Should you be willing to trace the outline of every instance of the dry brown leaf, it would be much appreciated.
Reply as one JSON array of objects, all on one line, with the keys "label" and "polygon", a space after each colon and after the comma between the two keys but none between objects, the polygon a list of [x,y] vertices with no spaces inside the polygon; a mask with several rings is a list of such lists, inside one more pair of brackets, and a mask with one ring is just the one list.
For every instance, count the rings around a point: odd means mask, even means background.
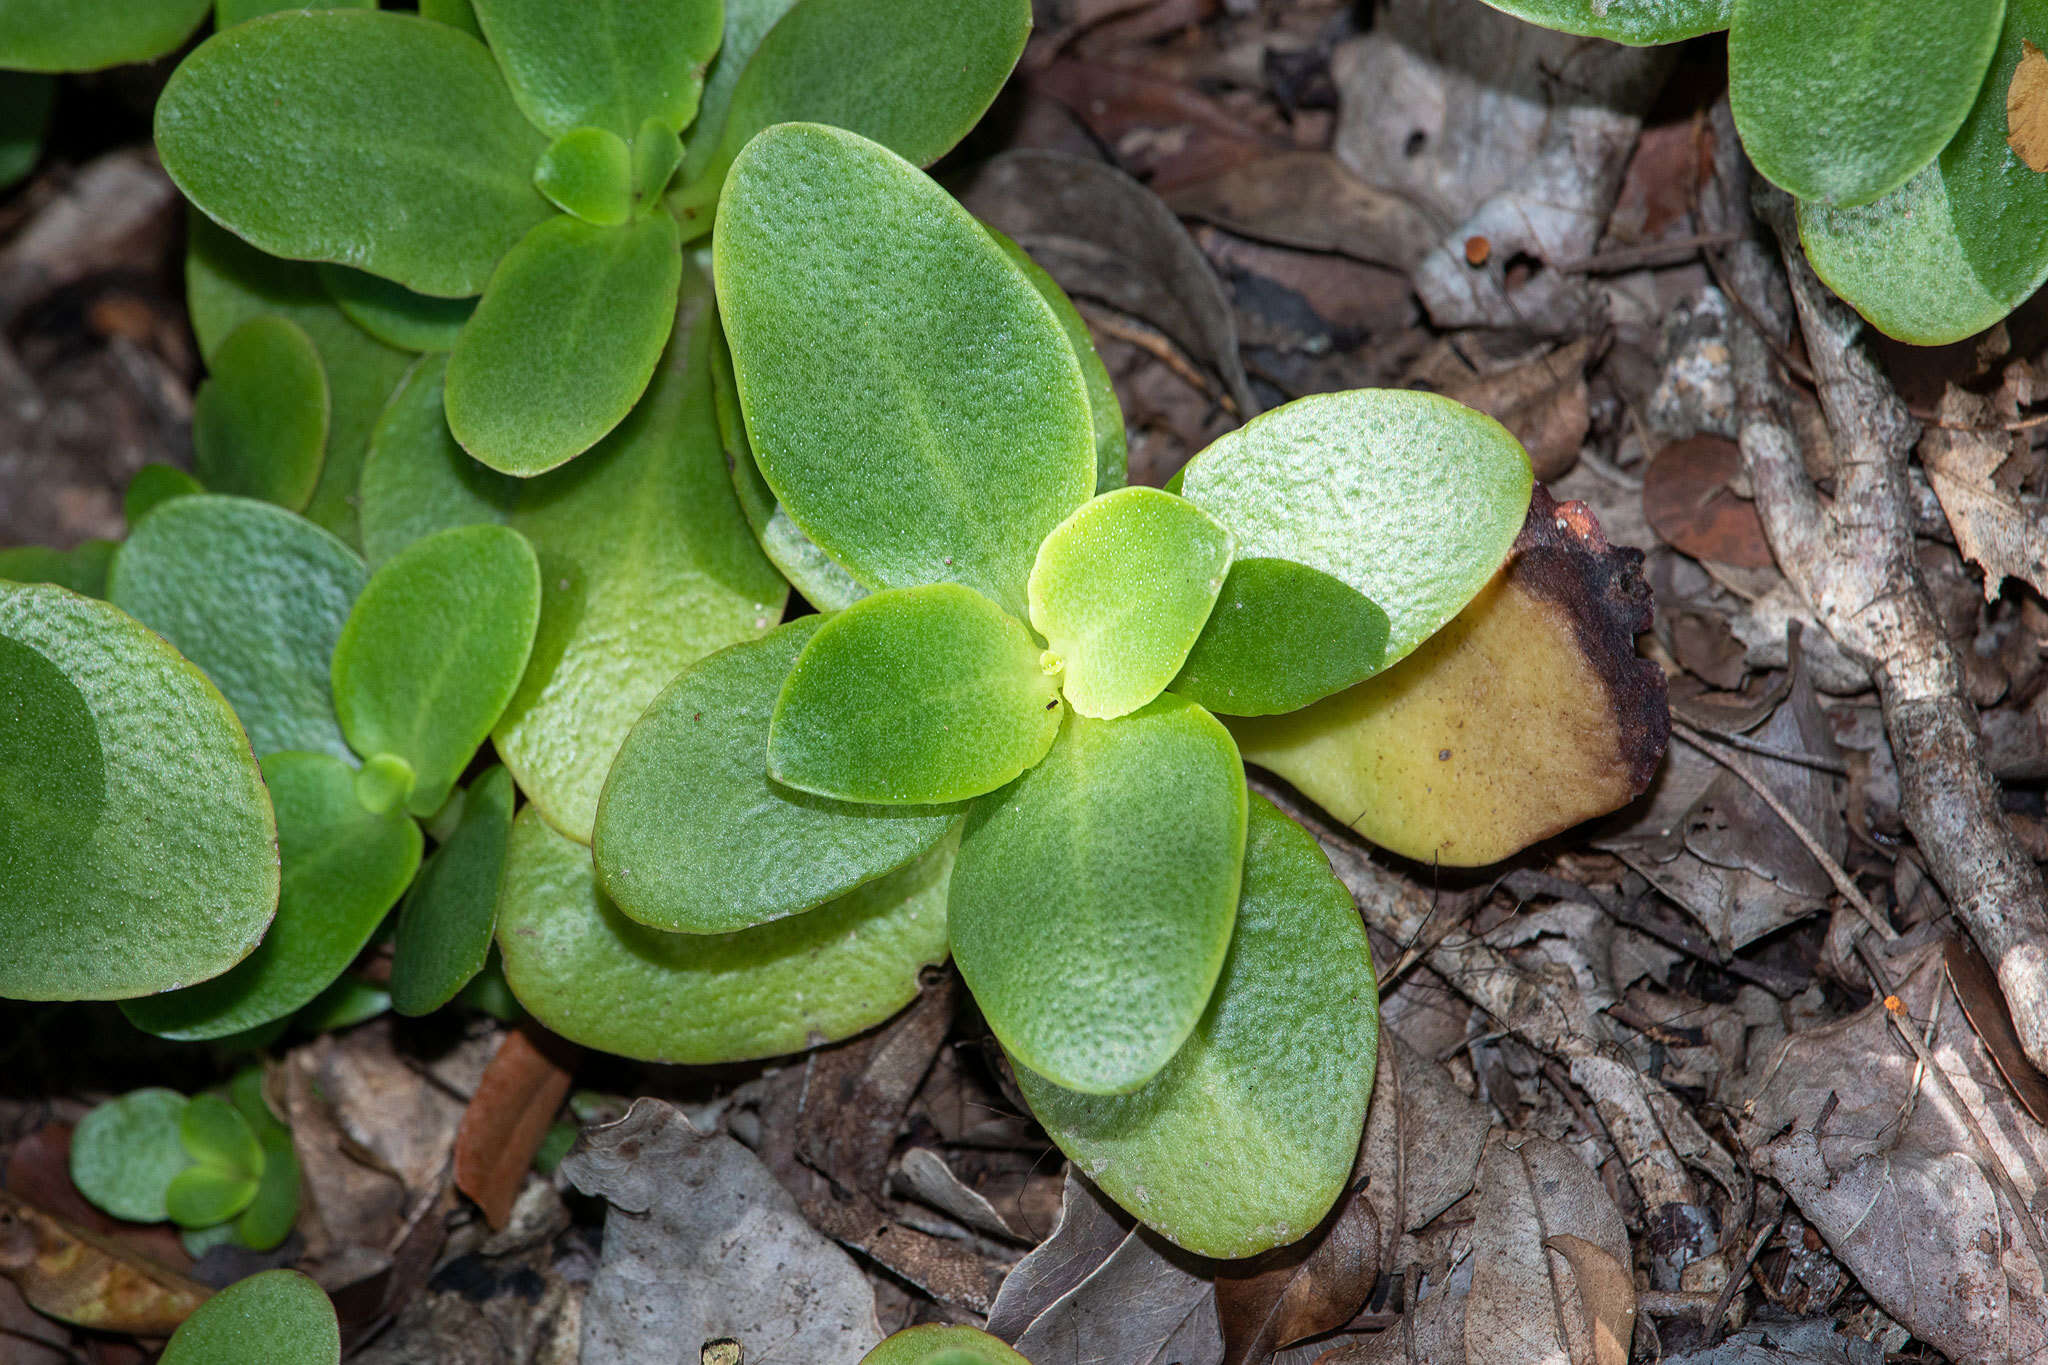
[{"label": "dry brown leaf", "polygon": [[2048,1125],[2048,1078],[2028,1060],[2019,1040],[2007,1002],[1994,974],[1973,942],[1966,938],[1950,939],[1944,951],[1944,964],[1951,984],[1973,1027],[2013,1092],[2037,1124]]},{"label": "dry brown leaf", "polygon": [[210,1296],[211,1290],[109,1240],[41,1211],[0,1190],[0,1274],[12,1280],[25,1299],[38,1310],[60,1320],[99,1330],[154,1336],[168,1335]]},{"label": "dry brown leaf", "polygon": [[1585,1238],[1621,1265],[1630,1255],[1625,1225],[1598,1176],[1563,1144],[1529,1134],[1500,1134],[1490,1146],[1480,1166],[1479,1203],[1473,1228],[1473,1278],[1465,1316],[1465,1346],[1468,1365],[1573,1365],[1593,1359],[1594,1334],[1577,1306],[1570,1260],[1545,1245],[1562,1233]]},{"label": "dry brown leaf", "polygon": [[2023,40],[2023,55],[2014,72],[2007,96],[2008,143],[2027,165],[2036,172],[2048,172],[2048,59],[2033,42]]},{"label": "dry brown leaf", "polygon": [[1373,1202],[1365,1197],[1360,1171],[1355,1168],[1350,1191],[1316,1232],[1299,1242],[1245,1262],[1224,1264],[1216,1277],[1217,1310],[1224,1343],[1224,1365],[1259,1365],[1279,1349],[1335,1330],[1351,1320],[1368,1299],[1378,1275],[1381,1232]]},{"label": "dry brown leaf", "polygon": [[987,1317],[988,1332],[1013,1345],[1036,1318],[1100,1267],[1128,1235],[1134,1221],[1069,1164],[1065,1174],[1059,1220],[1051,1235],[1014,1267],[1005,1279]]},{"label": "dry brown leaf", "polygon": [[[1963,556],[1983,568],[1985,600],[1996,600],[2006,576],[2021,578],[2040,592],[2048,593],[2048,521],[2039,508],[2025,507],[1996,485],[1993,478],[2010,454],[2010,446],[2003,434],[1930,427],[1920,445],[1920,458]],[[1940,416],[1952,422],[1978,424],[1992,415],[1988,401],[1951,387],[1939,406]]]},{"label": "dry brown leaf", "polygon": [[1547,482],[1562,477],[1575,464],[1590,426],[1589,396],[1584,374],[1603,346],[1600,338],[1582,337],[1508,370],[1447,391],[1446,396],[1489,415],[1507,427],[1528,450],[1536,479]]},{"label": "dry brown leaf", "polygon": [[1600,1246],[1572,1234],[1557,1234],[1547,1239],[1544,1246],[1565,1256],[1571,1265],[1578,1293],[1579,1304],[1591,1334],[1594,1365],[1628,1365],[1636,1311],[1636,1290],[1628,1268]]},{"label": "dry brown leaf", "polygon": [[569,1091],[579,1049],[530,1022],[506,1033],[463,1114],[454,1147],[454,1183],[482,1208],[492,1229],[504,1228],[534,1157]]},{"label": "dry brown leaf", "polygon": [[1439,233],[1427,214],[1401,196],[1366,183],[1328,152],[1291,151],[1227,170],[1174,192],[1167,201],[1177,214],[1207,222],[1245,236],[1310,251],[1337,252],[1372,263],[1410,270],[1428,253]]},{"label": "dry brown leaf", "polygon": [[1734,442],[1709,434],[1675,442],[1655,455],[1644,475],[1642,495],[1645,516],[1662,540],[1694,558],[1755,568],[1769,568],[1774,563],[1754,503],[1734,495],[1729,486],[1741,469],[1741,454]]}]

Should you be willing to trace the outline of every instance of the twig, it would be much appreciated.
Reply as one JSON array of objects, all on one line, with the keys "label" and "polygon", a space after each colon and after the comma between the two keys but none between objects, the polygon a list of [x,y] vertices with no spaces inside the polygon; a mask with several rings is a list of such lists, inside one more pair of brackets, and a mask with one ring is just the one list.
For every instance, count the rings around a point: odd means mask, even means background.
[{"label": "twig", "polygon": [[1708,1343],[1710,1347],[1718,1341],[1721,1335],[1723,1322],[1734,1295],[1748,1276],[1763,1247],[1782,1223],[1782,1211],[1750,1243],[1740,1266],[1734,1269],[1722,1289],[1706,1322],[1709,1334]]},{"label": "twig", "polygon": [[1812,768],[1846,778],[1851,775],[1846,764],[1804,752],[1773,745],[1742,734],[1703,725],[1695,725],[1690,727],[1724,744],[1792,764]]},{"label": "twig", "polygon": [[1240,415],[1239,405],[1229,393],[1220,389],[1164,335],[1115,311],[1080,300],[1077,305],[1089,325],[1107,335],[1138,347],[1162,362],[1178,377],[1215,401],[1234,418]]},{"label": "twig", "polygon": [[1742,239],[1742,234],[1731,232],[1710,232],[1675,240],[1619,249],[1554,264],[1551,268],[1561,273],[1606,274],[1683,264],[1707,248],[1731,245]]}]

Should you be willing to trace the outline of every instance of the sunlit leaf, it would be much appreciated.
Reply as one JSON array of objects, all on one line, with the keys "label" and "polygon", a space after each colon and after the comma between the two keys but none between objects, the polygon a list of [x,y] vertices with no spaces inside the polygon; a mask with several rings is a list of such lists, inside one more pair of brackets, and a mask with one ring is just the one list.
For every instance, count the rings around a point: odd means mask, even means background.
[{"label": "sunlit leaf", "polygon": [[179,1137],[179,1122],[189,1102],[185,1096],[164,1088],[145,1088],[98,1105],[79,1120],[70,1140],[69,1171],[74,1186],[95,1206],[117,1218],[140,1223],[158,1222],[169,1218],[164,1199],[171,1180],[192,1161]]},{"label": "sunlit leaf", "polygon": [[1236,559],[1198,640],[1169,688],[1221,715],[1263,715],[1293,711],[1377,674],[1386,649],[1388,624],[1385,612],[1350,585],[1317,570],[1282,558]]},{"label": "sunlit leaf", "polygon": [[307,506],[318,482],[328,439],[330,408],[329,384],[318,352],[308,333],[283,315],[264,315],[240,325],[209,357],[210,375],[195,394],[192,431],[194,468],[206,487],[215,492],[262,499],[298,512]]},{"label": "sunlit leaf", "polygon": [[89,71],[127,63],[147,61],[175,50],[195,31],[212,8],[213,0],[10,0],[0,11],[0,67],[43,72]]},{"label": "sunlit leaf", "polygon": [[187,1167],[172,1179],[166,1193],[166,1208],[171,1221],[186,1229],[208,1228],[234,1218],[249,1206],[255,1197],[261,1177],[243,1170],[201,1163]]},{"label": "sunlit leaf", "polygon": [[514,790],[510,774],[496,765],[470,783],[459,826],[426,863],[405,901],[398,920],[390,985],[392,1005],[400,1014],[421,1015],[445,1005],[481,970],[488,955],[495,926],[498,889],[513,817]]},{"label": "sunlit leaf", "polygon": [[681,132],[696,112],[705,67],[717,48],[724,23],[719,0],[581,0],[570,6],[555,0],[476,0],[475,13],[519,106],[536,127],[556,138],[579,127],[597,127],[630,141],[644,119],[657,118],[672,131]]},{"label": "sunlit leaf", "polygon": [[443,298],[417,293],[389,280],[344,266],[322,263],[314,267],[320,283],[349,320],[384,344],[411,352],[444,352],[450,350],[476,304],[475,298]]},{"label": "sunlit leaf", "polygon": [[1095,348],[1085,320],[1060,285],[1014,241],[988,225],[983,225],[1052,309],[1076,356],[1086,387],[1097,458],[1097,494],[1124,487],[1128,482],[1128,448],[1123,416],[1110,375]]},{"label": "sunlit leaf", "polygon": [[216,1094],[197,1095],[181,1113],[178,1126],[181,1145],[194,1164],[177,1173],[165,1192],[168,1217],[185,1228],[204,1228],[238,1216],[256,1197],[264,1166],[264,1150],[253,1128],[233,1104]]},{"label": "sunlit leaf", "polygon": [[416,365],[377,423],[363,467],[359,497],[363,545],[369,563],[375,568],[417,540],[443,530],[468,525],[506,522],[526,483],[482,465],[461,448],[448,429],[443,403],[446,356],[425,356]]},{"label": "sunlit leaf", "polygon": [[892,1335],[863,1357],[861,1365],[1031,1365],[1025,1359],[998,1338],[971,1327],[928,1324],[905,1329]]},{"label": "sunlit leaf", "polygon": [[315,1282],[293,1270],[269,1270],[237,1282],[208,1300],[180,1326],[162,1355],[160,1365],[270,1365],[287,1360],[296,1365],[338,1365],[341,1351],[338,1322],[331,1302]]},{"label": "sunlit leaf", "polygon": [[543,155],[535,171],[535,186],[558,208],[596,226],[615,227],[627,221],[634,201],[632,151],[625,139],[605,128],[586,127],[573,129],[555,140]]},{"label": "sunlit leaf", "polygon": [[1728,28],[1734,0],[1484,0],[1488,5],[1543,27],[1562,32],[1598,37],[1638,46],[1671,43]]}]

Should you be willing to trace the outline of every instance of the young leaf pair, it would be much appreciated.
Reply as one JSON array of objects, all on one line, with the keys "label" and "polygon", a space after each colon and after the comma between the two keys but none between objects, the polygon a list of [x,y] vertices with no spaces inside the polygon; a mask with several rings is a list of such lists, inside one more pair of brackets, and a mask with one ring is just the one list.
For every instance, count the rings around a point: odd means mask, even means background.
[{"label": "young leaf pair", "polygon": [[[1030,10],[1021,0],[872,7],[854,0],[736,3],[729,17],[717,0],[620,0],[565,9],[549,0],[477,0],[473,10],[434,5],[420,15],[334,10],[271,15],[219,32],[180,65],[157,107],[157,146],[174,180],[211,217],[269,254],[368,272],[342,277],[362,316],[381,315],[402,329],[455,327],[443,401],[454,437],[487,466],[523,477],[543,472],[587,450],[627,416],[654,373],[675,314],[683,241],[709,225],[693,202],[709,203],[733,154],[758,128],[787,117],[823,118],[865,128],[923,161],[942,155],[985,110],[1021,50]],[[693,127],[689,193],[667,206],[662,195],[685,161],[680,134]],[[711,104],[701,104],[707,65],[728,41]],[[274,97],[279,72],[289,75],[291,99]]]}]

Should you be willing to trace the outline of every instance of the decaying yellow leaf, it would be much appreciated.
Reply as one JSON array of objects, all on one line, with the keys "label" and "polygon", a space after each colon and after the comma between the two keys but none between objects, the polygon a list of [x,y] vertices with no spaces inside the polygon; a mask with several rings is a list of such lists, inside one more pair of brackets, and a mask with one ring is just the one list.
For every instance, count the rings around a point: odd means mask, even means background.
[{"label": "decaying yellow leaf", "polygon": [[2027,165],[2036,172],[2048,172],[2048,59],[2032,41],[2023,41],[2023,55],[2014,72],[2007,94],[2008,143]]},{"label": "decaying yellow leaf", "polygon": [[0,1190],[0,1274],[12,1280],[30,1305],[53,1318],[94,1329],[148,1336],[167,1336],[209,1296],[212,1291],[110,1241],[41,1211]]}]

